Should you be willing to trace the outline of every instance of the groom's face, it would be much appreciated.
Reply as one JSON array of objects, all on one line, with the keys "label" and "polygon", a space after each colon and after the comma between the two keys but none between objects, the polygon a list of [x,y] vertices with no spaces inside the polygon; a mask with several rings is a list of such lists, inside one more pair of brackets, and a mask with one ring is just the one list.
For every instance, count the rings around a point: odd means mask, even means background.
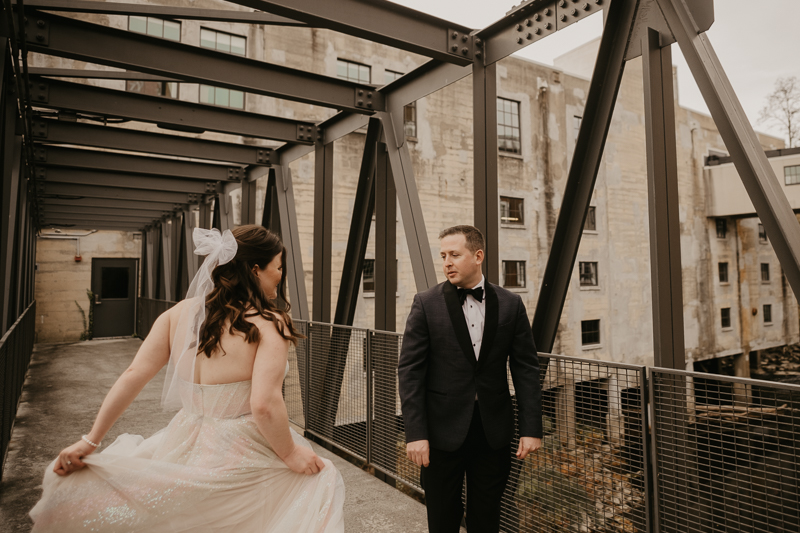
[{"label": "groom's face", "polygon": [[481,266],[484,254],[482,249],[473,253],[466,247],[466,237],[462,234],[444,236],[440,241],[441,247],[440,251],[443,264],[443,271],[449,281],[457,287],[472,288],[480,282],[481,276]]}]

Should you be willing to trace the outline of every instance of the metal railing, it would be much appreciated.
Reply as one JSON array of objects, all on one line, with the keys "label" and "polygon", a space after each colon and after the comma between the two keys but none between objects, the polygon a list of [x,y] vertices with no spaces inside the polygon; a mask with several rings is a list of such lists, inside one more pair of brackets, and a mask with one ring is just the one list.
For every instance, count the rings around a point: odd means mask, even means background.
[{"label": "metal railing", "polygon": [[177,302],[165,300],[142,298],[138,298],[137,307],[136,335],[142,339],[146,338],[150,331],[156,319],[165,311],[174,306]]},{"label": "metal railing", "polygon": [[36,306],[34,301],[25,310],[0,340],[0,460],[0,480],[2,475],[12,430],[26,374],[31,358],[34,341]]}]

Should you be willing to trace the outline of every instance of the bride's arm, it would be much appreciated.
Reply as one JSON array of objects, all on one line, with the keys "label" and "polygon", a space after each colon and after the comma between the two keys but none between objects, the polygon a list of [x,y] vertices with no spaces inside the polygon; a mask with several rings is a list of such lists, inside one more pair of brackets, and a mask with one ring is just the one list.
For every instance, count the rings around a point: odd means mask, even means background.
[{"label": "bride's arm", "polygon": [[298,473],[314,474],[324,468],[324,463],[311,449],[295,445],[289,429],[287,410],[281,392],[288,352],[289,341],[281,337],[274,323],[266,321],[259,329],[261,336],[253,368],[251,402],[253,416],[260,432],[267,440],[275,453],[285,462],[290,469]]},{"label": "bride's arm", "polygon": [[[126,369],[109,391],[102,404],[91,431],[86,435],[87,440],[99,444],[113,425],[146,385],[169,360],[170,316],[176,311],[170,310],[159,316],[147,337],[143,342],[130,366]],[[85,466],[81,459],[97,449],[83,439],[60,452],[53,471],[60,475],[66,475]]]}]

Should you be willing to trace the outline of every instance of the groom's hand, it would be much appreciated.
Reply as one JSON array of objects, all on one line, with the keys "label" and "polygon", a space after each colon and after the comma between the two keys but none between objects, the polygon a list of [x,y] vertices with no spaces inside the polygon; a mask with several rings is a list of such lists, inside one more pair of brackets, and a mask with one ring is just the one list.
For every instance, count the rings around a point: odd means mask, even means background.
[{"label": "groom's hand", "polygon": [[407,443],[407,455],[410,460],[419,466],[429,466],[429,444],[428,440],[419,440]]},{"label": "groom's hand", "polygon": [[542,442],[541,438],[525,437],[521,437],[519,443],[518,449],[516,453],[516,457],[521,460],[525,459],[529,453],[534,452],[540,448],[541,448]]}]

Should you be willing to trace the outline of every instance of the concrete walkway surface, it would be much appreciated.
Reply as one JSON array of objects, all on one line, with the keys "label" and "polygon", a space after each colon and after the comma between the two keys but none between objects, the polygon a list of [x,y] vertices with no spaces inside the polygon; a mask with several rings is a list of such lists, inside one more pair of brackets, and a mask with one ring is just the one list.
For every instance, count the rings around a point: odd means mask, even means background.
[{"label": "concrete walkway surface", "polygon": [[[133,358],[141,343],[138,338],[99,340],[69,344],[40,344],[35,347],[14,428],[0,490],[0,531],[7,533],[29,532],[33,524],[27,514],[40,496],[43,470],[63,448],[77,440],[90,429],[103,398],[111,386]],[[333,461],[342,474],[346,488],[346,499],[344,507],[346,533],[426,533],[425,506],[314,443],[316,453]],[[160,402],[163,380],[163,370],[144,390],[103,440],[110,444],[121,432],[148,436],[167,425],[173,414],[161,411]]]}]

